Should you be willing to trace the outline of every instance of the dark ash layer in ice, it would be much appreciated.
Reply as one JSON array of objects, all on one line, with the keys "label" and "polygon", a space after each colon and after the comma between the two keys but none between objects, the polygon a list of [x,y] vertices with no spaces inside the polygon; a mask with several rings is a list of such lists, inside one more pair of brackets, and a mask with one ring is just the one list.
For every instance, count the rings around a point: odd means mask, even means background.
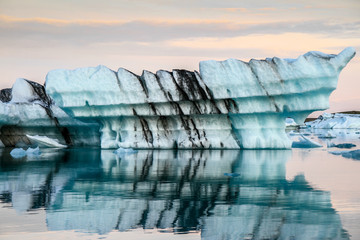
[{"label": "dark ash layer in ice", "polygon": [[85,124],[70,117],[66,114],[58,107],[54,105],[52,100],[46,93],[44,86],[34,82],[24,79],[18,79],[11,89],[5,89],[1,90],[0,115],[0,139],[3,145],[10,147],[28,145],[39,145],[44,144],[26,136],[45,136],[51,139],[55,139],[61,144],[69,146],[99,146],[99,141],[98,124]]}]

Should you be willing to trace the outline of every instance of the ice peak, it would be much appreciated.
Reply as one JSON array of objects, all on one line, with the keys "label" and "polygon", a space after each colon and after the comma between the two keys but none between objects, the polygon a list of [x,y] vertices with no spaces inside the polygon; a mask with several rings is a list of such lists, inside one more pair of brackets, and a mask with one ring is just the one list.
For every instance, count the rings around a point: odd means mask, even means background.
[{"label": "ice peak", "polygon": [[356,54],[356,50],[352,47],[348,47],[346,48],[338,54],[335,58],[338,64],[339,70],[343,69],[347,64]]},{"label": "ice peak", "polygon": [[25,103],[33,101],[36,98],[34,90],[30,84],[26,79],[22,78],[18,78],[12,87],[12,98],[11,102],[14,103]]}]

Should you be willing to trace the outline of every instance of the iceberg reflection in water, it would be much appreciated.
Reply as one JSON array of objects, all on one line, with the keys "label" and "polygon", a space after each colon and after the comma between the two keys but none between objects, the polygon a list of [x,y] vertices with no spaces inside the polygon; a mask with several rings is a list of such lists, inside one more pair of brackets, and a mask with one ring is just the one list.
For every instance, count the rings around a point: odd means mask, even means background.
[{"label": "iceberg reflection in water", "polygon": [[186,233],[200,231],[203,239],[349,239],[348,233],[342,228],[340,217],[332,207],[330,193],[315,189],[300,174],[290,181],[286,179],[286,162],[291,158],[291,151],[287,150],[183,150],[179,151],[167,150],[141,150],[134,154],[119,157],[109,150],[87,149],[72,149],[49,153],[47,149],[42,155],[30,158],[11,159],[7,150],[2,153],[0,173],[0,198],[2,202],[10,202],[17,211],[21,212],[44,207],[46,211],[46,219],[48,230],[75,230],[103,234],[116,230],[123,231],[136,228],[151,229],[155,228],[165,232]]}]

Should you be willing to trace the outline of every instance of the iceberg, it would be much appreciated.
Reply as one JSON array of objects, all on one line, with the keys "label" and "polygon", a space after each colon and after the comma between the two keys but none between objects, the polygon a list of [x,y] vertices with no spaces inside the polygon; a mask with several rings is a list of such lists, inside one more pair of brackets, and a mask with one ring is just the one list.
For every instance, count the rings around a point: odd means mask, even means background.
[{"label": "iceberg", "polygon": [[314,141],[300,134],[299,141],[293,141],[292,146],[292,148],[315,148],[322,147],[322,145],[321,144]]},{"label": "iceberg", "polygon": [[63,148],[67,148],[67,146],[59,143],[57,139],[52,139],[48,137],[44,136],[40,136],[36,135],[37,136],[26,135],[29,140],[34,142],[43,147]]},{"label": "iceberg", "polygon": [[360,149],[356,149],[358,150],[346,151],[336,151],[328,152],[334,155],[342,155],[343,157],[352,159],[356,160],[360,160]]},{"label": "iceberg", "polygon": [[32,156],[39,156],[41,153],[40,149],[38,148],[40,147],[33,148],[29,147],[26,151],[26,154]]},{"label": "iceberg", "polygon": [[64,111],[59,108],[47,94],[44,87],[37,83],[22,78],[18,78],[11,89],[4,89],[0,91],[0,126],[1,128],[0,139],[4,146],[9,147],[14,147],[18,144],[30,146],[39,143],[29,136],[38,135],[46,136],[52,139],[56,139],[61,145],[78,146],[98,146],[99,142],[98,123],[85,123],[77,120],[67,115]]},{"label": "iceberg", "polygon": [[319,134],[318,137],[321,138],[336,138],[336,133],[335,133],[331,131],[327,131],[326,133]]},{"label": "iceberg", "polygon": [[10,153],[10,155],[14,158],[21,158],[26,156],[26,151],[24,149],[20,148],[17,148],[13,149]]},{"label": "iceberg", "polygon": [[178,69],[171,71],[160,70],[155,73],[144,70],[140,76],[122,68],[114,71],[104,66],[80,68],[73,70],[58,69],[48,72],[44,87],[28,80],[18,79],[12,89],[2,89],[0,96],[0,110],[1,140],[5,146],[13,146],[20,140],[27,143],[31,142],[26,135],[39,135],[58,140],[60,144],[70,146],[101,146],[101,148],[126,148],[141,149],[145,148],[180,149],[208,148],[223,149],[285,149],[291,147],[291,141],[285,133],[285,119],[289,117],[297,123],[302,123],[311,112],[329,108],[328,97],[337,85],[339,73],[355,55],[354,48],[348,47],[337,55],[314,52],[309,52],[295,59],[266,58],[265,60],[251,60],[247,62],[235,59],[220,61],[209,60],[200,62],[198,71],[190,71]]},{"label": "iceberg", "polygon": [[286,126],[289,127],[297,127],[300,125],[298,124],[293,120],[295,119],[290,118],[286,118],[285,121]]},{"label": "iceberg", "polygon": [[306,123],[307,126],[312,128],[319,129],[360,129],[360,114],[353,114],[333,113],[334,114],[329,113],[325,113],[321,115],[316,120],[309,122]]},{"label": "iceberg", "polygon": [[287,130],[296,130],[300,128],[300,125],[295,122],[294,119],[290,118],[287,117],[285,120],[286,131]]},{"label": "iceberg", "polygon": [[327,147],[330,148],[334,147],[339,148],[351,148],[356,147],[356,145],[351,143],[341,143],[339,144],[329,143]]},{"label": "iceberg", "polygon": [[14,148],[10,153],[10,155],[14,158],[21,158],[27,156],[39,156],[41,153],[39,147],[33,148],[29,147],[26,151],[22,148]]},{"label": "iceberg", "polygon": [[65,70],[61,69],[50,71],[46,78],[46,91],[61,109],[76,119],[86,121],[97,121],[100,125],[102,148],[225,148],[229,149],[246,148],[252,149],[277,148],[291,148],[291,142],[285,133],[285,118],[290,117],[300,124],[311,112],[328,108],[328,97],[336,87],[339,73],[356,53],[352,47],[345,49],[338,55],[309,52],[295,59],[268,58],[264,60],[252,60],[248,62],[232,59],[221,61],[208,60],[200,62],[199,71],[175,70],[171,72],[162,70],[152,73],[146,70],[139,76],[125,69],[121,68],[116,72],[103,66]]}]

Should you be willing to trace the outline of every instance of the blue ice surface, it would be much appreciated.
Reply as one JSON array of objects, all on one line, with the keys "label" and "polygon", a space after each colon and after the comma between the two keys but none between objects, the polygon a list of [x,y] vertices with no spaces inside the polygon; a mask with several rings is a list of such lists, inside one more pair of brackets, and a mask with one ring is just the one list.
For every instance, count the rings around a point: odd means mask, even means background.
[{"label": "blue ice surface", "polygon": [[17,148],[13,149],[10,153],[10,155],[14,158],[21,158],[26,156],[26,151],[24,149],[20,148]]},{"label": "blue ice surface", "polygon": [[40,149],[38,148],[40,147],[33,148],[29,147],[26,151],[26,154],[29,155],[39,156],[41,153]]},{"label": "blue ice surface", "polygon": [[39,148],[40,147],[32,148],[29,147],[26,151],[22,148],[14,148],[10,153],[10,155],[14,158],[21,158],[27,156],[38,156],[42,153],[41,152]]}]

